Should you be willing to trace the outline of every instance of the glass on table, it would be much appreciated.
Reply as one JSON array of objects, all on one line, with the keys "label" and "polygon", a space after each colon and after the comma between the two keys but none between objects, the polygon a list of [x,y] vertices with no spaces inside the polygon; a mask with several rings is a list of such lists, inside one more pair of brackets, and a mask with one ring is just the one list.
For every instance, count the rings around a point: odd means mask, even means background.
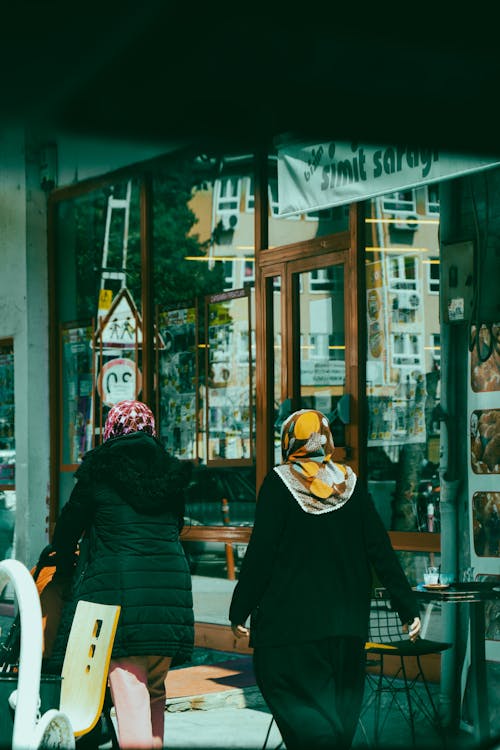
[{"label": "glass on table", "polygon": [[434,566],[429,566],[425,568],[424,577],[424,585],[434,585],[439,583],[439,575],[440,571],[438,567]]}]

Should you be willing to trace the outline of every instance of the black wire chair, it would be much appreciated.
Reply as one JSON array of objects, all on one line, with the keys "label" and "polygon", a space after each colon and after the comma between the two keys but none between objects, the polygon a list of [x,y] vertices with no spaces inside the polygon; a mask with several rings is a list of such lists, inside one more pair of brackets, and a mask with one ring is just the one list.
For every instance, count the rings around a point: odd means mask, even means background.
[{"label": "black wire chair", "polygon": [[[421,657],[430,654],[437,654],[451,648],[452,644],[419,637],[415,642],[410,641],[408,634],[403,632],[402,626],[398,613],[392,608],[390,600],[385,589],[376,589],[371,608],[369,638],[365,646],[367,661],[367,683],[370,689],[362,708],[361,717],[365,715],[369,708],[373,708],[373,746],[379,745],[383,730],[392,708],[396,708],[406,720],[410,729],[412,747],[415,747],[415,717],[419,711],[426,717],[436,731],[441,744],[445,745],[445,734],[439,713],[421,662]],[[386,660],[388,656],[399,658],[397,669],[391,674],[388,670]],[[409,656],[415,660],[415,670],[408,671],[406,661]],[[383,695],[388,695],[387,705],[382,706]]]}]

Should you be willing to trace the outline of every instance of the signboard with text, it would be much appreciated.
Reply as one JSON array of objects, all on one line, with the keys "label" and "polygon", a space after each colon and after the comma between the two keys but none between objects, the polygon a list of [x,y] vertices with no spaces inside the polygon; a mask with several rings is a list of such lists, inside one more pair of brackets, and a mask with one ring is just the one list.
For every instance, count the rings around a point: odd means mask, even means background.
[{"label": "signboard with text", "polygon": [[443,153],[433,148],[398,145],[388,146],[330,141],[317,144],[289,143],[278,148],[278,185],[279,215],[284,216],[328,208],[362,200],[389,193],[465,175],[469,173],[499,166],[500,162],[483,156]]}]

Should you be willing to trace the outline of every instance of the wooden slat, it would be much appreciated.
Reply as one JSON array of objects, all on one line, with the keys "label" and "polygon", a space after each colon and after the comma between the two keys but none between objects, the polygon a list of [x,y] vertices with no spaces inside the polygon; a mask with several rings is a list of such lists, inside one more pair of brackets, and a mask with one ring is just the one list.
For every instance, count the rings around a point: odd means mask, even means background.
[{"label": "wooden slat", "polygon": [[[199,541],[219,541],[227,543],[248,543],[252,530],[251,526],[242,527],[228,526],[197,526],[185,526],[181,533],[182,540]],[[441,549],[441,538],[440,534],[412,532],[388,531],[391,542],[396,551],[431,552],[439,553]]]},{"label": "wooden slat", "polygon": [[191,541],[220,541],[226,543],[248,543],[252,531],[252,527],[238,527],[226,526],[222,527],[214,526],[200,526],[185,526],[180,535],[182,540]]},{"label": "wooden slat", "polygon": [[237,639],[233,634],[230,627],[226,626],[200,622],[195,622],[195,646],[201,648],[206,648],[228,652],[248,654],[253,653],[253,649],[248,646],[248,638],[243,638]]},{"label": "wooden slat", "polygon": [[[221,651],[248,654],[253,653],[253,649],[248,646],[248,638],[236,639],[229,626],[217,625],[210,623],[196,622],[195,627],[195,646],[199,648],[208,648]],[[441,654],[430,654],[421,657],[421,662],[428,681],[438,683],[440,679],[441,659]],[[398,657],[384,656],[385,666],[384,673],[390,675],[395,674],[399,666],[400,662]],[[405,662],[410,680],[416,673],[416,660],[410,657]]]},{"label": "wooden slat", "polygon": [[441,550],[441,534],[416,532],[389,531],[391,542],[395,550],[399,551],[430,552],[435,552],[439,553]]}]

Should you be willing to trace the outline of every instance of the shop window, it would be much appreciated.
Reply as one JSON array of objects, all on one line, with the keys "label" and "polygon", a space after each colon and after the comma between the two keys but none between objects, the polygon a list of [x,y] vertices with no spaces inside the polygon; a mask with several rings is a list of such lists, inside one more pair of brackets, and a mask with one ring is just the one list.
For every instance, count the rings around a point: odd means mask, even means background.
[{"label": "shop window", "polygon": [[301,342],[300,353],[300,392],[302,407],[316,408],[323,412],[331,419],[335,445],[339,447],[345,445],[345,434],[343,422],[337,418],[336,406],[344,393],[346,377],[345,351],[346,347],[344,320],[345,313],[344,290],[345,277],[343,264],[322,267],[314,272],[303,272],[298,275],[310,281],[311,273],[319,279],[328,279],[328,283],[322,290],[322,294],[303,294],[300,298],[300,316],[299,321]]},{"label": "shop window", "polygon": [[66,323],[61,326],[60,345],[62,366],[61,371],[61,387],[60,412],[62,416],[61,425],[61,464],[69,470],[74,469],[81,461],[85,453],[93,447],[94,437],[93,430],[94,378],[93,367],[93,354],[95,350],[93,346],[94,327],[90,322],[78,324],[74,323]]},{"label": "shop window", "polygon": [[[207,297],[205,314],[207,347],[206,351],[207,367],[207,377],[206,386],[203,390],[207,417],[205,441],[200,448],[200,455],[207,464],[224,462],[232,460],[252,462],[254,453],[254,426],[255,422],[254,403],[254,361],[250,345],[251,327],[250,296],[247,290],[236,290],[228,293]],[[242,352],[246,346],[245,357]]]},{"label": "shop window", "polygon": [[15,411],[14,398],[14,350],[12,340],[0,340],[0,560],[13,557],[16,507],[16,484],[15,479],[16,459],[15,428],[14,415]]},{"label": "shop window", "polygon": [[[118,398],[145,398],[155,412],[160,439],[171,454],[194,463],[197,471],[184,522],[205,525],[252,524],[255,506],[255,421],[254,218],[253,155],[224,158],[181,153],[153,166],[151,183],[144,189],[141,177],[111,181],[86,193],[55,200],[56,319],[60,326],[59,344],[61,359],[60,499],[64,504],[72,487],[74,469],[87,449],[100,441],[102,426],[122,371],[128,374]],[[232,324],[218,328],[205,317],[211,312],[204,303],[208,296],[226,308]],[[217,543],[224,553],[217,557],[217,574],[227,578],[231,570],[226,545]],[[143,390],[145,365],[149,366],[148,393]],[[147,327],[142,308],[143,298],[148,302]],[[149,269],[148,278],[142,278],[142,267]],[[234,549],[235,563],[242,560]]]},{"label": "shop window", "polygon": [[[254,260],[254,197],[253,156],[207,159],[185,156],[174,159],[155,173],[153,180],[153,281],[160,346],[157,355],[157,394],[161,440],[169,451],[181,459],[193,460],[195,468],[191,485],[186,496],[185,527],[252,525],[255,511],[255,325],[253,309],[255,267]],[[204,577],[233,578],[237,576],[246,546],[212,540],[182,541],[192,572]],[[197,610],[197,619],[205,620],[206,614]]]},{"label": "shop window", "polygon": [[159,341],[158,352],[158,370],[160,399],[159,400],[159,424],[161,439],[167,450],[179,458],[193,460],[197,458],[196,427],[200,405],[197,384],[198,362],[198,311],[195,304],[159,312],[157,321]]},{"label": "shop window", "polygon": [[[212,312],[205,304],[205,299],[213,295],[232,296],[233,290],[248,287],[252,297],[255,274],[254,251],[254,199],[253,158],[249,156],[200,160],[189,156],[176,159],[154,176],[153,187],[154,288],[160,334],[167,347],[158,354],[159,386],[157,397],[161,419],[162,440],[175,455],[205,463],[209,455],[207,422],[215,434],[228,419],[229,407],[219,405],[221,393],[231,394],[240,364],[249,362],[249,333],[237,325],[226,332],[223,342],[205,338],[214,328],[204,316]],[[217,451],[214,437],[212,453],[222,460],[233,457],[237,441],[222,441]],[[247,423],[246,456],[254,455]],[[208,408],[206,395],[211,383],[217,385]],[[221,220],[234,212],[236,219],[225,223]],[[248,409],[244,410],[246,420],[250,419]]]},{"label": "shop window", "polygon": [[279,202],[277,173],[278,169],[276,152],[272,152],[268,156],[269,214],[269,247],[281,246],[310,240],[315,238],[349,230],[349,205],[319,210],[315,210],[283,216],[279,216]]},{"label": "shop window", "polygon": [[67,499],[72,474],[86,451],[101,442],[103,425],[109,408],[120,399],[141,397],[142,334],[141,313],[140,184],[133,178],[108,183],[83,195],[60,201],[56,207],[56,307],[60,326],[59,345],[61,368],[59,375],[61,424],[59,439],[61,479],[60,491],[63,502]]},{"label": "shop window", "polygon": [[[439,306],[423,298],[432,279],[435,292],[439,291],[439,254],[438,223],[418,223],[408,235],[399,234],[397,252],[394,245],[393,222],[382,218],[376,202],[381,200],[385,212],[415,211],[414,190],[387,194],[366,204],[366,245],[371,251],[366,255],[367,327],[367,368],[366,372],[368,415],[367,447],[368,487],[377,508],[387,528],[394,531],[415,531],[436,533],[440,531],[439,478],[439,407],[440,395],[439,342],[440,329]],[[433,488],[434,515],[432,525],[427,522],[428,486]],[[402,562],[408,571],[414,564],[416,555],[412,554]]]}]

